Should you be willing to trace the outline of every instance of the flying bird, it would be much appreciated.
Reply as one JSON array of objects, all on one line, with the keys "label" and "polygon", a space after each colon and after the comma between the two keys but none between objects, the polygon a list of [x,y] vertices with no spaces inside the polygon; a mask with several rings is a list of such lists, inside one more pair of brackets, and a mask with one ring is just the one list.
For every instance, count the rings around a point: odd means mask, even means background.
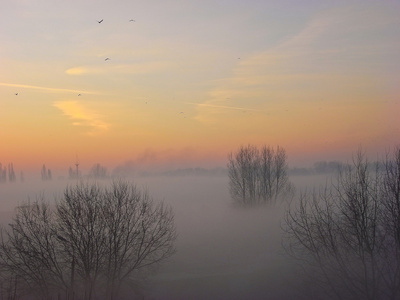
[{"label": "flying bird", "polygon": [[81,94],[78,94],[78,96],[81,96]]},{"label": "flying bird", "polygon": [[15,93],[16,97],[18,94],[19,93]]},{"label": "flying bird", "polygon": [[105,61],[107,61],[111,59],[107,57],[106,59],[105,57]]},{"label": "flying bird", "polygon": [[135,22],[135,20],[134,19],[130,19],[129,22]]},{"label": "flying bird", "polygon": [[97,21],[99,24],[103,22],[103,19],[99,20],[101,21]]}]

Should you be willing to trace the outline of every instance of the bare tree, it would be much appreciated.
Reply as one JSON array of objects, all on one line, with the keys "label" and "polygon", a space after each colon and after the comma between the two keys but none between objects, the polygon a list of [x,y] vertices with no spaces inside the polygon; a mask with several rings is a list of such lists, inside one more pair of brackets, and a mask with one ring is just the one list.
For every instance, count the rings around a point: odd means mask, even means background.
[{"label": "bare tree", "polygon": [[91,177],[97,179],[103,179],[108,177],[108,175],[107,168],[98,163],[91,168],[91,169],[89,173],[89,177]]},{"label": "bare tree", "polygon": [[258,157],[259,155],[258,150],[255,146],[249,145],[246,147],[242,146],[235,154],[231,153],[229,156],[228,168],[230,181],[230,186],[231,196],[242,204],[247,204],[247,203],[256,201],[256,181],[257,175]]},{"label": "bare tree", "polygon": [[275,185],[275,189],[273,189],[273,191],[272,195],[276,198],[279,194],[279,193],[284,192],[291,189],[292,187],[289,181],[288,175],[288,171],[287,156],[286,152],[283,148],[278,146],[276,152],[275,151],[273,170],[273,177]]},{"label": "bare tree", "polygon": [[385,254],[387,258],[384,271],[384,278],[391,291],[393,291],[393,298],[399,299],[400,295],[400,146],[391,153],[388,153],[384,162],[382,189],[382,198],[383,206],[381,216],[384,229],[386,234],[385,237],[385,244],[383,248]]},{"label": "bare tree", "polygon": [[53,210],[42,198],[17,209],[17,214],[9,230],[2,229],[2,238],[0,244],[0,273],[2,281],[11,283],[7,287],[10,296],[13,290],[18,297],[23,299],[24,295],[36,295],[42,299],[117,299],[121,299],[121,291],[141,279],[149,270],[174,253],[174,242],[176,235],[172,210],[164,205],[154,203],[147,191],[141,191],[135,185],[124,182],[115,182],[109,187],[102,187],[98,185],[81,183],[74,186],[67,187],[62,198]]},{"label": "bare tree", "polygon": [[41,176],[42,180],[46,181],[47,180],[51,180],[52,178],[52,173],[50,169],[47,169],[45,165],[43,165],[41,171]]},{"label": "bare tree", "polygon": [[7,180],[7,168],[2,166],[1,162],[0,164],[0,183],[2,182],[6,182]]},{"label": "bare tree", "polygon": [[13,223],[9,225],[11,230],[1,232],[0,253],[1,278],[3,282],[8,282],[13,283],[15,294],[21,297],[25,295],[36,295],[44,299],[49,299],[53,289],[60,289],[64,284],[64,280],[62,270],[62,257],[59,256],[59,246],[54,235],[54,215],[46,202],[37,200],[17,208],[17,213]]},{"label": "bare tree", "polygon": [[[71,278],[69,294],[76,294],[80,291],[84,299],[92,299],[101,271],[103,260],[105,253],[106,225],[102,217],[102,210],[104,193],[101,187],[95,184],[91,185],[80,183],[79,185],[67,187],[64,193],[64,198],[57,205],[57,214],[58,218],[57,227],[57,237],[62,244],[67,262],[66,267]],[[75,281],[75,277],[80,279]]]},{"label": "bare tree", "polygon": [[291,185],[288,179],[288,169],[286,153],[284,149],[278,146],[276,151],[271,147],[263,146],[260,151],[256,146],[248,145],[247,147],[241,146],[236,153],[230,153],[228,157],[228,168],[230,183],[230,190],[232,198],[240,204],[249,205],[261,203],[266,203],[277,198],[283,192],[291,189]]},{"label": "bare tree", "polygon": [[46,165],[43,165],[41,171],[41,179],[43,180],[47,180],[47,170],[45,166]]},{"label": "bare tree", "polygon": [[141,277],[144,275],[142,271],[146,271],[149,267],[153,267],[166,258],[173,254],[174,250],[172,243],[176,236],[174,226],[173,215],[172,210],[161,203],[156,204],[151,200],[147,191],[141,191],[135,186],[130,186],[123,182],[115,182],[110,189],[106,193],[103,214],[107,229],[107,235],[106,244],[108,250],[106,254],[105,270],[106,280],[108,286],[107,290],[111,300],[117,295],[120,288],[124,283],[133,284],[137,276]]},{"label": "bare tree", "polygon": [[16,180],[16,176],[14,170],[13,163],[10,163],[8,166],[8,174],[9,182],[15,182]]},{"label": "bare tree", "polygon": [[5,182],[7,182],[7,174],[8,176],[8,181],[11,182],[15,182],[16,180],[16,176],[14,170],[13,163],[9,163],[7,168],[5,165],[4,168],[0,162],[0,183]]},{"label": "bare tree", "polygon": [[274,149],[270,147],[263,146],[260,153],[259,162],[259,175],[261,179],[260,181],[258,194],[265,200],[270,199],[273,197],[274,192],[276,189],[274,182],[274,179],[276,175],[275,160],[275,156]]},{"label": "bare tree", "polygon": [[400,152],[396,154],[394,162],[387,157],[385,170],[371,170],[367,161],[360,150],[355,157],[352,166],[341,172],[336,183],[331,188],[327,187],[311,193],[303,193],[300,197],[297,207],[291,207],[287,212],[285,218],[285,226],[288,237],[286,246],[290,254],[306,263],[314,282],[319,282],[326,293],[326,286],[331,297],[342,299],[397,299],[399,295],[399,257],[400,245],[395,242],[396,230],[394,225],[400,217],[400,211],[396,210],[396,189],[392,189],[400,180],[400,162]]}]

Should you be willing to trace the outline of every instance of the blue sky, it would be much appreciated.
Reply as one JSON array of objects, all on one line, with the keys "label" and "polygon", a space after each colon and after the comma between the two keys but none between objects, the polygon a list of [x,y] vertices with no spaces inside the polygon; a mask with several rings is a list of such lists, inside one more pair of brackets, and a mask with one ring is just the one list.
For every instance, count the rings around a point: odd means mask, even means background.
[{"label": "blue sky", "polygon": [[400,35],[399,3],[395,1],[106,1],[83,1],[15,0],[3,3],[0,21],[0,67],[3,71],[0,75],[0,125],[8,130],[0,132],[0,138],[7,141],[7,147],[1,147],[0,156],[4,162],[12,161],[34,168],[46,161],[61,168],[71,163],[78,153],[88,165],[98,162],[114,166],[152,153],[152,161],[163,163],[171,161],[192,165],[224,164],[228,153],[240,145],[249,143],[279,145],[286,149],[293,163],[303,164],[314,159],[339,159],[347,157],[361,145],[375,156],[398,143],[400,124],[396,113],[399,109]]}]

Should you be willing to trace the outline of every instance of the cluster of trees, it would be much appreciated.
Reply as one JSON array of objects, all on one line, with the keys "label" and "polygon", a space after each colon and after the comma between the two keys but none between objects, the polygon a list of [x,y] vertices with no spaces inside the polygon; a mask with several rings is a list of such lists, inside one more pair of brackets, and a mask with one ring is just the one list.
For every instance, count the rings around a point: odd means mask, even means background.
[{"label": "cluster of trees", "polygon": [[124,290],[132,286],[150,270],[174,252],[175,228],[172,210],[161,203],[153,202],[147,191],[138,189],[135,185],[120,181],[114,183],[109,187],[102,187],[96,184],[79,184],[66,188],[63,196],[53,208],[43,198],[19,207],[15,218],[8,229],[2,228],[0,244],[0,279],[2,283],[2,293],[9,299],[24,299],[34,297],[46,299],[123,299]]},{"label": "cluster of trees", "polygon": [[388,155],[375,169],[371,169],[369,163],[360,150],[354,158],[353,164],[340,172],[336,183],[331,187],[326,186],[318,191],[303,193],[296,206],[292,206],[286,213],[285,219],[287,238],[287,250],[305,266],[311,276],[313,285],[322,289],[325,299],[329,296],[340,299],[400,299],[400,147]]},{"label": "cluster of trees", "polygon": [[[52,206],[42,198],[18,207],[15,218],[8,228],[1,228],[0,245],[0,296],[10,299],[22,299],[33,296],[43,299],[123,299],[125,291],[132,287],[162,261],[174,253],[174,242],[177,237],[171,208],[153,202],[147,191],[126,182],[118,181],[108,187],[81,183],[66,188],[63,197]],[[302,269],[311,277],[313,298],[322,290],[321,298],[356,299],[400,299],[400,146],[373,167],[360,150],[355,156],[352,164],[329,163],[323,162],[313,165],[320,173],[335,169],[339,172],[336,182],[316,190],[301,193],[285,214],[284,221],[286,250],[302,263]],[[228,174],[231,197],[239,204],[250,205],[271,202],[288,192],[292,196],[293,188],[288,176],[287,154],[282,147],[273,148],[265,145],[260,148],[249,144],[228,155]],[[90,171],[89,178],[108,178],[107,169],[99,164],[95,164]],[[12,164],[5,168],[0,167],[0,175],[13,170]],[[42,178],[52,175],[43,165]],[[70,173],[78,175],[70,168]]]},{"label": "cluster of trees", "polygon": [[272,147],[264,145],[259,149],[255,146],[250,145],[246,146],[242,146],[234,153],[230,153],[228,157],[228,171],[231,197],[238,203],[245,205],[251,205],[261,203],[266,203],[276,199],[281,194],[290,191],[292,188],[288,175],[288,168],[286,151],[281,147],[277,146],[276,150]]},{"label": "cluster of trees", "polygon": [[[105,179],[109,178],[109,176],[107,168],[99,163],[95,163],[89,171],[88,175],[86,176],[92,179]],[[69,169],[69,179],[78,179],[82,177],[81,174],[80,170],[78,169],[79,163],[74,170],[71,166]]]},{"label": "cluster of trees", "polygon": [[9,182],[15,182],[16,180],[16,176],[14,170],[13,163],[8,164],[8,166],[4,166],[4,168],[0,162],[0,183],[5,182],[7,182],[7,176]]},{"label": "cluster of trees", "polygon": [[94,165],[93,166],[89,172],[89,176],[90,178],[99,179],[104,179],[108,178],[108,173],[107,168],[98,163]]},{"label": "cluster of trees", "polygon": [[47,169],[45,165],[42,166],[41,175],[41,179],[45,181],[47,180],[51,180],[52,178],[52,173],[50,169]]},{"label": "cluster of trees", "polygon": [[[13,164],[11,163],[3,167],[0,162],[0,183],[5,182],[16,182],[16,177]],[[93,165],[89,172],[87,177],[95,179],[105,179],[110,177],[108,173],[107,168],[98,163]],[[51,169],[47,168],[45,164],[43,164],[40,174],[43,181],[52,180],[52,173]],[[70,167],[68,173],[70,179],[77,179],[81,178],[80,172],[77,167],[74,169]],[[20,180],[24,182],[24,177],[22,171],[20,175]]]}]

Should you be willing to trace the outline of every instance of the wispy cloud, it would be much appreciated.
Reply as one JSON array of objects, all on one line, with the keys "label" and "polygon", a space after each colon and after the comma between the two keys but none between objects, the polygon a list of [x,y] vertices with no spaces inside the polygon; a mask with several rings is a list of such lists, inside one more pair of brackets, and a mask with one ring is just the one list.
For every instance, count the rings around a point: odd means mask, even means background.
[{"label": "wispy cloud", "polygon": [[94,91],[80,90],[73,89],[57,88],[38,86],[28,85],[24,84],[20,84],[10,83],[0,82],[0,86],[12,87],[19,88],[30,89],[41,90],[46,92],[57,93],[77,93],[94,94],[98,94],[100,93]]},{"label": "wispy cloud", "polygon": [[96,67],[80,66],[81,67],[76,67],[70,68],[65,71],[66,74],[71,75],[76,75],[95,74],[100,74],[105,73],[106,70],[104,68],[100,67]]},{"label": "wispy cloud", "polygon": [[309,45],[321,36],[326,33],[327,30],[331,27],[334,22],[333,16],[325,16],[323,17],[318,17],[314,19],[310,20],[310,22],[306,24],[306,26],[296,34],[285,39],[281,43],[277,44],[274,50],[282,50],[286,51],[291,50],[300,50],[302,46],[308,49]]},{"label": "wispy cloud", "polygon": [[[374,14],[373,25],[368,17],[372,14],[373,8],[360,12],[350,7],[345,8],[326,11],[313,16],[297,33],[287,36],[274,45],[268,48],[241,58],[233,68],[229,77],[214,81],[214,86],[208,93],[208,99],[197,105],[197,120],[207,122],[219,120],[222,112],[227,114],[226,109],[235,107],[246,110],[249,105],[253,110],[265,111],[273,104],[274,108],[298,101],[319,99],[329,97],[338,99],[345,94],[359,94],[360,87],[364,90],[372,93],[371,78],[377,71],[376,65],[390,66],[389,57],[398,56],[393,49],[399,49],[399,44],[395,39],[385,38],[385,33],[392,32],[393,25],[400,22],[395,18],[390,22],[385,19],[385,15],[378,16]],[[382,31],[381,35],[370,35],[371,29]],[[361,38],[368,35],[370,39]]]},{"label": "wispy cloud", "polygon": [[140,63],[128,64],[113,64],[111,58],[111,61],[107,62],[102,66],[80,66],[67,69],[65,73],[69,75],[80,75],[103,74],[111,73],[134,74],[144,74],[159,73],[174,67],[174,63],[167,61],[160,61]]},{"label": "wispy cloud", "polygon": [[[232,70],[232,76],[218,80],[215,87],[208,92],[209,98],[202,103],[197,104],[197,108],[198,114],[195,118],[202,122],[213,122],[217,116],[227,109],[261,111],[265,109],[265,102],[276,101],[277,91],[283,85],[287,87],[294,82],[304,80],[305,76],[310,80],[310,74],[306,75],[303,66],[299,67],[298,56],[308,56],[311,50],[310,45],[326,31],[331,21],[330,19],[317,19],[311,21],[301,30],[295,35],[286,38],[270,48],[248,56],[241,59]],[[252,108],[248,107],[250,101],[252,104]]]},{"label": "wispy cloud", "polygon": [[76,101],[58,101],[53,103],[53,106],[61,110],[63,113],[65,115],[71,119],[74,126],[90,127],[92,130],[87,133],[92,134],[101,131],[109,130],[108,129],[110,125],[102,120],[100,115],[92,111],[85,107],[80,103]]},{"label": "wispy cloud", "polygon": [[260,110],[254,109],[243,107],[230,106],[222,105],[217,105],[204,103],[200,103],[184,102],[186,104],[197,105],[195,106],[206,107],[216,108],[227,109],[239,110],[246,111],[258,111]]}]

